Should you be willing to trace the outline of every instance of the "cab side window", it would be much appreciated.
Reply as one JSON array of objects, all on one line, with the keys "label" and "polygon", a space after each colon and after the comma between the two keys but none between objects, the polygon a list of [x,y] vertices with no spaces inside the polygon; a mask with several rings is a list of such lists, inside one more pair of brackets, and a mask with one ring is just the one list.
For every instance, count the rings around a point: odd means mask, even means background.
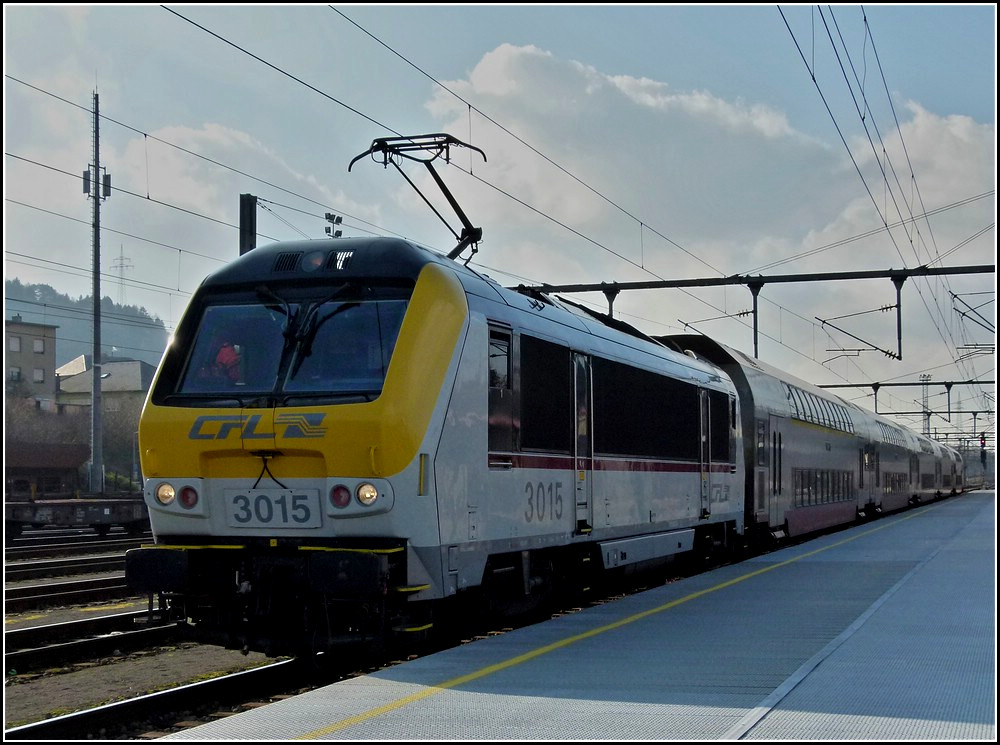
[{"label": "cab side window", "polygon": [[512,335],[509,329],[491,326],[489,331],[488,350],[488,444],[490,452],[510,452],[514,450],[514,428],[513,423],[514,401],[512,386]]}]

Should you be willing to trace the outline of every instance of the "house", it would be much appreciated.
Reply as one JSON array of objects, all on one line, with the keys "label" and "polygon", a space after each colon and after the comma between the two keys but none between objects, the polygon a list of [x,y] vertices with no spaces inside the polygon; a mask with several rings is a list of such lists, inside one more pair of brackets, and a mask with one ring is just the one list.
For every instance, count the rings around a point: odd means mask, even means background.
[{"label": "house", "polygon": [[[114,412],[140,409],[151,384],[156,368],[148,363],[138,360],[105,361],[101,367],[101,390],[102,412]],[[89,363],[89,356],[82,356],[56,370],[59,379],[58,404],[62,408],[90,406],[93,393],[93,368]]]},{"label": "house", "polygon": [[5,474],[5,502],[39,498],[66,497],[78,492],[86,486],[81,477],[81,469],[90,457],[90,444],[72,443],[30,443],[14,441],[6,443],[4,468]]},{"label": "house", "polygon": [[[156,369],[153,365],[139,360],[104,361],[101,367],[101,401],[102,461],[107,473],[113,473],[136,480],[139,476],[138,463],[138,420]],[[78,414],[78,418],[89,420],[92,405],[94,368],[84,359],[80,358],[60,368],[60,382],[57,397],[59,411],[67,415]],[[82,372],[71,375],[61,374],[83,368]]]},{"label": "house", "polygon": [[56,366],[56,325],[23,322],[21,315],[14,315],[10,321],[5,321],[6,351],[6,388],[8,393],[20,398],[34,398],[36,408],[44,410],[54,410],[57,389]]}]

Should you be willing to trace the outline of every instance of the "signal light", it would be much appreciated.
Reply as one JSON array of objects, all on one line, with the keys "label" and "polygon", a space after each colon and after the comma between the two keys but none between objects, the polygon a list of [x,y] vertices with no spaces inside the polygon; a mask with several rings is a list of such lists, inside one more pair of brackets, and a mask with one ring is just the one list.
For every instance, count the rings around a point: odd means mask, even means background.
[{"label": "signal light", "polygon": [[185,508],[190,509],[196,505],[198,501],[198,493],[192,486],[186,486],[180,490],[178,498],[179,503]]},{"label": "signal light", "polygon": [[333,505],[338,508],[343,508],[350,504],[351,498],[351,492],[345,485],[336,485],[331,489],[330,498]]}]

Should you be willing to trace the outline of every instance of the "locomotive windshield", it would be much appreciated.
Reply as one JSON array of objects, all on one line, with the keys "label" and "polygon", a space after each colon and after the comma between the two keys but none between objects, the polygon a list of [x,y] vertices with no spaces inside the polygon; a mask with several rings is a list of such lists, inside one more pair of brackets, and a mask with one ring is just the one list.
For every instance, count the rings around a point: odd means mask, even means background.
[{"label": "locomotive windshield", "polygon": [[266,289],[258,294],[263,302],[208,304],[204,309],[174,395],[234,400],[245,404],[248,398],[266,397],[280,403],[326,396],[340,400],[371,401],[380,394],[407,304],[404,298],[344,299],[345,292],[335,292],[322,299],[286,301]]}]

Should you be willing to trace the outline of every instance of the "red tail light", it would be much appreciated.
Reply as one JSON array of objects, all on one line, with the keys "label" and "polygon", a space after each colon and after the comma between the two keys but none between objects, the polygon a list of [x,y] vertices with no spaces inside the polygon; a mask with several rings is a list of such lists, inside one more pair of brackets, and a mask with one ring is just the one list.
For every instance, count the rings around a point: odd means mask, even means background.
[{"label": "red tail light", "polygon": [[193,487],[187,486],[180,490],[178,499],[179,503],[185,508],[191,509],[197,504],[199,497],[197,492]]},{"label": "red tail light", "polygon": [[330,498],[333,505],[338,508],[343,508],[349,505],[352,497],[351,492],[345,485],[336,485],[331,489]]}]

